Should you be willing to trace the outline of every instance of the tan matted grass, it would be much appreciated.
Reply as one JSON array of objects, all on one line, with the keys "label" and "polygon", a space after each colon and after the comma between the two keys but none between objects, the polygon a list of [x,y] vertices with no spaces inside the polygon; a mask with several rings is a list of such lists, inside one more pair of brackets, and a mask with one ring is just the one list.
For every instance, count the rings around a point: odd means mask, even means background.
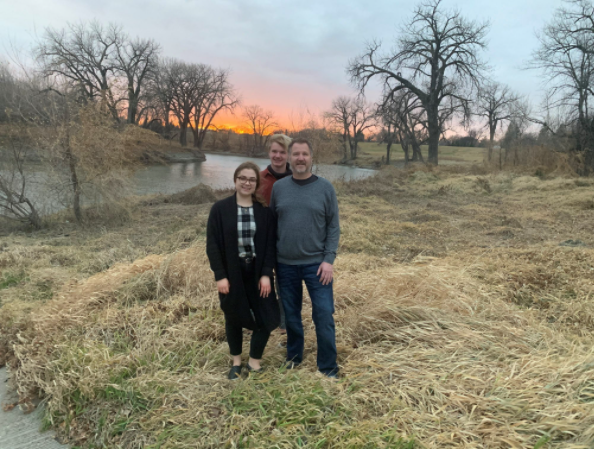
[{"label": "tan matted grass", "polygon": [[[594,197],[590,180],[532,178],[512,174],[478,175],[466,170],[442,169],[430,171],[384,171],[378,178],[338,187],[343,232],[336,267],[335,301],[338,354],[343,378],[335,383],[317,375],[315,334],[307,294],[303,312],[306,335],[304,364],[295,372],[279,369],[284,358],[280,335],[273,333],[265,354],[265,374],[232,384],[224,379],[229,363],[223,320],[204,248],[205,206],[143,204],[130,232],[119,228],[75,240],[98,253],[101,265],[86,251],[79,251],[56,237],[42,245],[34,239],[10,237],[0,259],[2,273],[24,272],[24,276],[0,291],[0,341],[25,404],[35,393],[47,399],[47,422],[76,444],[88,447],[164,448],[203,447],[385,447],[590,448],[594,437],[594,261],[592,230],[594,212],[586,203]],[[38,281],[52,278],[51,297],[32,296]]]}]

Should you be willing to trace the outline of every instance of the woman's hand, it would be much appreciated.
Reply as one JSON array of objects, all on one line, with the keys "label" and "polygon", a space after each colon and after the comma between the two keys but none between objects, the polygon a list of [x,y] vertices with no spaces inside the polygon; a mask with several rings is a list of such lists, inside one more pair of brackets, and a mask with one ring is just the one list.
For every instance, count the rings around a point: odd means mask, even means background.
[{"label": "woman's hand", "polygon": [[224,294],[228,294],[230,286],[229,282],[227,278],[225,278],[216,282],[217,284],[217,288],[219,293]]},{"label": "woman's hand", "polygon": [[271,284],[270,277],[268,276],[262,276],[260,279],[259,284],[260,296],[264,298],[265,297],[266,297],[270,294],[271,290]]}]

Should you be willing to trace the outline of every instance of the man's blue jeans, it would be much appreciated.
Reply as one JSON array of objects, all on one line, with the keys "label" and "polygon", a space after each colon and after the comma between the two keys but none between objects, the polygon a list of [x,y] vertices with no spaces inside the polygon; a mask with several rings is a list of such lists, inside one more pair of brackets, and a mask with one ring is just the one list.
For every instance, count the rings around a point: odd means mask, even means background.
[{"label": "man's blue jeans", "polygon": [[303,292],[302,281],[304,281],[310,295],[312,304],[312,317],[315,324],[318,348],[317,359],[318,370],[327,375],[338,372],[336,343],[335,334],[333,288],[333,282],[325,286],[321,283],[317,274],[320,264],[296,265],[289,265],[277,263],[277,273],[280,296],[284,306],[287,332],[287,360],[298,364],[302,362],[304,345],[304,331],[302,321],[302,302]]}]

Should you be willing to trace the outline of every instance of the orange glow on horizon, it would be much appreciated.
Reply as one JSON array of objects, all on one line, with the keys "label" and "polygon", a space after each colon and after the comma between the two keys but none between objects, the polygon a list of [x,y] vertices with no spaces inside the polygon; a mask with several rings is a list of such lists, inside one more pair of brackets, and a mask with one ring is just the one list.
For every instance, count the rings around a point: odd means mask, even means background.
[{"label": "orange glow on horizon", "polygon": [[[208,127],[209,130],[216,131],[232,131],[238,134],[253,134],[252,130],[246,126],[245,122],[238,120],[237,121],[229,120],[229,118],[233,119],[235,117],[226,117],[224,121],[223,120],[219,121],[215,119],[213,123]],[[272,129],[265,132],[264,135],[271,135],[280,130],[284,130],[282,132],[288,128],[278,125]],[[179,128],[179,123],[175,117],[170,117],[170,123],[175,126]],[[191,132],[191,127],[188,127],[188,132]]]}]

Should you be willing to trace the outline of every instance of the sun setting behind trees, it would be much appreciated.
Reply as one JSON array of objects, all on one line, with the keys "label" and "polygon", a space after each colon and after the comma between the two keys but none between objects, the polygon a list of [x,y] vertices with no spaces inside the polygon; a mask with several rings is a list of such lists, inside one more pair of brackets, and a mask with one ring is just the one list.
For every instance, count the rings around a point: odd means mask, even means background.
[{"label": "sun setting behind trees", "polygon": [[[337,162],[357,163],[359,142],[372,141],[385,145],[384,164],[394,163],[403,156],[403,162],[426,162],[437,165],[440,145],[485,146],[488,161],[500,165],[519,163],[518,146],[536,144],[567,155],[585,173],[594,162],[589,146],[588,110],[582,110],[589,94],[580,93],[588,73],[573,77],[565,68],[580,59],[580,46],[567,44],[571,51],[564,57],[552,44],[555,40],[580,34],[576,41],[588,41],[588,0],[568,2],[540,36],[541,47],[534,52],[530,67],[541,70],[550,83],[545,106],[537,106],[492,76],[495,67],[485,59],[491,24],[449,7],[442,0],[434,0],[420,4],[400,20],[397,37],[389,42],[371,41],[366,50],[352,53],[346,68],[352,89],[350,95],[340,95],[315,111],[302,104],[287,104],[283,110],[274,110],[256,101],[243,101],[241,97],[252,97],[251,92],[241,92],[231,81],[235,66],[218,67],[205,61],[171,58],[160,43],[149,36],[134,37],[121,24],[90,21],[46,28],[36,39],[32,54],[34,62],[25,75],[12,64],[2,63],[4,94],[0,96],[0,120],[9,109],[13,120],[29,113],[15,94],[20,91],[59,92],[79,102],[99,102],[117,124],[130,124],[151,130],[168,140],[193,149],[196,155],[208,150],[240,152],[250,155],[263,154],[268,135],[277,132],[295,134],[304,130],[305,123],[297,124],[292,115],[308,114],[307,125],[340,140],[341,149],[335,154]],[[495,146],[504,147],[501,153],[492,152]],[[392,148],[402,149],[394,159]],[[498,141],[507,134],[505,145]],[[425,145],[428,151],[425,157],[421,150]]]}]

